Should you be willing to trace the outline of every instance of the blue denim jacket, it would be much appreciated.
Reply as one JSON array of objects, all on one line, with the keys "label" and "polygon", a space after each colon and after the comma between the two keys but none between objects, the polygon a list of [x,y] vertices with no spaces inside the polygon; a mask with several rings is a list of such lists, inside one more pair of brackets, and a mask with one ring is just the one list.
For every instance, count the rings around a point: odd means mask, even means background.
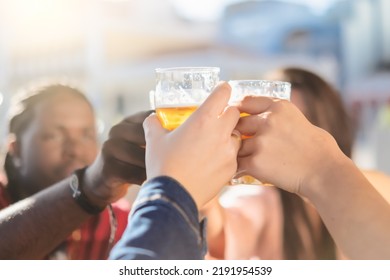
[{"label": "blue denim jacket", "polygon": [[186,190],[176,181],[169,177],[161,176],[153,179],[147,182],[142,186],[129,216],[128,225],[121,239],[113,248],[110,255],[110,259],[203,259],[206,252],[206,243],[204,237],[204,223],[199,221],[197,208],[192,198]]}]

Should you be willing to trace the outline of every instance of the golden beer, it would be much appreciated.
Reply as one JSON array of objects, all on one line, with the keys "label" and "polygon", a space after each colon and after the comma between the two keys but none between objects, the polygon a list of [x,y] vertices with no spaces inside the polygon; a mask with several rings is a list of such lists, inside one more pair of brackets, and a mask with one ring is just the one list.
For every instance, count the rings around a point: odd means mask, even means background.
[{"label": "golden beer", "polygon": [[164,128],[168,130],[172,130],[176,128],[186,120],[198,107],[199,106],[194,105],[190,105],[188,106],[172,107],[168,107],[156,108],[156,112],[159,119]]}]

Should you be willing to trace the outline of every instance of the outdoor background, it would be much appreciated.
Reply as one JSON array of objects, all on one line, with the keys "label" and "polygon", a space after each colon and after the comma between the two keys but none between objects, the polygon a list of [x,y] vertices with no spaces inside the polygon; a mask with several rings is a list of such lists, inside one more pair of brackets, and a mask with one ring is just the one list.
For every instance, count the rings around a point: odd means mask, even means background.
[{"label": "outdoor background", "polygon": [[0,0],[0,126],[1,144],[5,143],[7,127],[6,115],[11,97],[21,88],[51,78],[66,78],[78,84],[94,104],[99,120],[100,138],[104,141],[108,129],[123,117],[138,111],[149,109],[149,91],[153,89],[155,81],[154,69],[160,67],[189,66],[220,66],[222,80],[261,78],[265,72],[281,66],[301,66],[320,74],[339,89],[358,127],[354,152],[354,161],[363,168],[376,168],[390,174],[390,15],[390,1],[386,0],[239,1],[229,0],[130,0],[124,1],[80,0]]}]

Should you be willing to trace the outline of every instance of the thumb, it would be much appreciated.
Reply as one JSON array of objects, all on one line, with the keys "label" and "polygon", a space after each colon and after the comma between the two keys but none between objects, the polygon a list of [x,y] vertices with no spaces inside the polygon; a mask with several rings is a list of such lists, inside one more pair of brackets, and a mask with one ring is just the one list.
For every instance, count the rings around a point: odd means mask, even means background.
[{"label": "thumb", "polygon": [[231,89],[230,85],[226,82],[221,81],[215,88],[213,91],[195,112],[197,114],[202,114],[206,113],[216,117],[220,116],[228,104],[228,103],[230,96]]},{"label": "thumb", "polygon": [[231,137],[232,137],[234,141],[233,141],[235,149],[236,154],[238,154],[239,149],[240,150],[242,143],[242,136],[240,132],[238,130],[234,129],[232,132]]},{"label": "thumb", "polygon": [[152,139],[155,138],[160,138],[168,132],[161,124],[156,114],[153,113],[147,117],[146,118],[143,123],[143,127],[145,132],[145,137],[146,143]]}]

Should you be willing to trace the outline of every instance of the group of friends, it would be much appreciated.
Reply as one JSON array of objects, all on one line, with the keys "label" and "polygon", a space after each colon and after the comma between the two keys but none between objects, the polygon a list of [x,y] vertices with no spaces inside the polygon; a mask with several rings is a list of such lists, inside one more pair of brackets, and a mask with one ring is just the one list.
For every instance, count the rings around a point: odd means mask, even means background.
[{"label": "group of friends", "polygon": [[[84,94],[74,87],[64,84],[52,84],[28,90],[18,96],[10,107],[7,148],[4,158],[4,175],[0,183],[0,259],[276,259],[390,259],[390,228],[389,181],[385,175],[360,170],[351,159],[353,134],[349,118],[339,93],[321,77],[312,72],[298,68],[284,68],[269,74],[266,78],[291,82],[292,88],[291,101],[254,96],[249,96],[233,106],[228,105],[231,91],[229,83],[221,82],[202,105],[177,129],[168,131],[162,127],[156,115],[151,111],[145,111],[129,116],[111,128],[107,140],[99,146],[93,107]],[[274,186],[226,186],[237,170],[244,170],[249,175]],[[134,203],[130,204],[124,197],[133,184],[142,185]],[[249,115],[240,118],[243,111]]]}]

